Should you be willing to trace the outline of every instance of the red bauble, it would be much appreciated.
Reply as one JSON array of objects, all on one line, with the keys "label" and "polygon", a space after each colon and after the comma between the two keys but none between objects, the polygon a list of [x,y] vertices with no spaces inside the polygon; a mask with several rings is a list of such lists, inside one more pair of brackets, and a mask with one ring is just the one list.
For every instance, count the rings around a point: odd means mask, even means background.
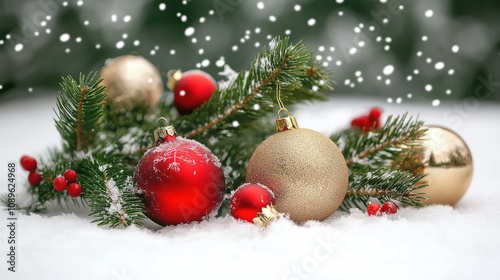
[{"label": "red bauble", "polygon": [[39,173],[35,172],[30,172],[30,174],[28,176],[28,182],[29,182],[31,186],[37,186],[41,183],[42,179],[41,175]]},{"label": "red bauble", "polygon": [[370,202],[367,207],[367,212],[369,216],[374,216],[372,215],[380,216],[381,214],[381,207],[379,203],[372,203]]},{"label": "red bauble", "polygon": [[82,190],[81,186],[77,183],[72,183],[68,186],[67,191],[68,195],[72,197],[77,197],[81,194]]},{"label": "red bauble", "polygon": [[36,159],[30,156],[29,156],[26,155],[21,157],[20,162],[21,165],[24,170],[32,172],[36,170],[37,166],[37,162]]},{"label": "red bauble", "polygon": [[57,176],[53,181],[53,185],[54,189],[60,192],[62,192],[67,188],[68,184],[67,180],[63,177],[61,176]]},{"label": "red bauble", "polygon": [[232,196],[230,204],[230,210],[231,214],[234,218],[239,219],[245,220],[249,222],[253,222],[253,219],[256,218],[258,213],[261,212],[264,207],[275,204],[275,197],[271,190],[264,186],[259,184],[244,184],[236,190]]},{"label": "red bauble", "polygon": [[397,204],[392,201],[386,201],[382,206],[381,211],[384,213],[389,214],[393,214],[397,213],[398,209],[398,208]]},{"label": "red bauble", "polygon": [[195,221],[200,221],[218,210],[223,200],[225,183],[224,174],[216,157],[204,146],[198,142],[175,136],[168,136],[156,146],[146,152],[136,167],[134,177],[134,185],[143,199],[146,209],[146,215],[153,221],[161,225],[173,225]]},{"label": "red bauble", "polygon": [[173,90],[174,94],[174,105],[181,115],[189,114],[196,109],[209,100],[212,95],[217,89],[216,81],[208,74],[202,71],[196,70],[192,70],[182,74],[182,77],[176,82]]}]

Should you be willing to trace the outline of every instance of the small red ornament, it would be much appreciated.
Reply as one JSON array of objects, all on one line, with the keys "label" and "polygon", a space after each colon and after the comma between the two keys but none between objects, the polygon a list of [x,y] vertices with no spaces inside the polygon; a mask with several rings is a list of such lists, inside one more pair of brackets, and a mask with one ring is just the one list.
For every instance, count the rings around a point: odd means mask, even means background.
[{"label": "small red ornament", "polygon": [[35,172],[30,172],[30,174],[28,176],[28,181],[31,186],[37,186],[41,183],[42,179],[41,175],[39,173]]},{"label": "small red ornament", "polygon": [[393,214],[397,213],[398,209],[398,208],[397,204],[392,201],[386,201],[382,206],[381,211],[384,213],[389,214]]},{"label": "small red ornament", "polygon": [[68,184],[67,180],[63,177],[61,176],[57,176],[53,181],[53,185],[54,189],[60,192],[62,192],[67,188]]},{"label": "small red ornament", "polygon": [[36,170],[37,166],[37,163],[36,159],[30,156],[25,155],[21,157],[20,162],[21,165],[24,170],[32,172]]},{"label": "small red ornament", "polygon": [[369,216],[374,216],[372,215],[380,216],[381,214],[381,207],[379,203],[374,203],[370,202],[367,207],[367,212]]},{"label": "small red ornament", "polygon": [[72,197],[77,197],[81,194],[82,190],[82,187],[77,183],[72,183],[68,185],[67,191],[68,195]]},{"label": "small red ornament", "polygon": [[233,194],[230,203],[230,211],[232,216],[237,219],[245,220],[249,222],[253,222],[254,220],[262,210],[264,207],[275,204],[275,197],[271,190],[264,186],[259,184],[251,184],[247,183],[239,187]]},{"label": "small red ornament", "polygon": [[212,95],[217,89],[216,81],[208,74],[199,70],[192,70],[184,73],[177,71],[170,75],[168,85],[174,94],[174,105],[181,115],[189,114],[196,109],[209,100]]},{"label": "small red ornament", "polygon": [[134,185],[143,199],[146,209],[146,215],[153,221],[161,225],[174,225],[196,221],[200,221],[216,212],[222,203],[225,185],[224,174],[217,158],[204,146],[198,142],[177,136],[172,125],[155,130],[155,139],[158,144],[146,152],[137,165],[134,174]]},{"label": "small red ornament", "polygon": [[77,176],[77,175],[76,171],[72,170],[73,169],[69,169],[64,172],[64,178],[69,182],[67,183],[72,183],[76,182]]},{"label": "small red ornament", "polygon": [[371,128],[376,129],[380,128],[381,124],[380,118],[382,113],[381,109],[377,107],[373,107],[370,111],[368,115],[363,115],[353,119],[351,122],[351,126],[354,127],[358,128],[362,130],[366,133],[373,129]]}]

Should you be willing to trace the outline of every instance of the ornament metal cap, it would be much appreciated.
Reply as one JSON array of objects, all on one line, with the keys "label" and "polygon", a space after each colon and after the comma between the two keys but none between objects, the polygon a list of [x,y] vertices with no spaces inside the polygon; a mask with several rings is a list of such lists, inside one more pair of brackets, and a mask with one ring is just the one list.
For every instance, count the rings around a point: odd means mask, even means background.
[{"label": "ornament metal cap", "polygon": [[177,82],[181,79],[182,75],[182,71],[179,69],[177,70],[169,70],[167,73],[168,80],[167,83],[167,87],[172,91],[173,91]]},{"label": "ornament metal cap", "polygon": [[[284,108],[283,108],[278,111],[278,117],[279,117],[276,121],[276,127],[279,132],[285,131],[287,130],[299,128],[296,120],[294,116],[290,116],[288,110]],[[281,118],[279,114],[280,114],[281,111],[286,111],[287,115],[286,117]]]},{"label": "ornament metal cap", "polygon": [[158,127],[158,128],[154,130],[154,136],[155,142],[158,142],[160,140],[164,139],[168,136],[173,136],[177,135],[176,131],[174,127],[170,125],[168,125],[168,121],[166,118],[162,117],[158,119],[158,125],[161,121],[165,122],[166,125],[162,127]]},{"label": "ornament metal cap", "polygon": [[[278,111],[278,118],[276,121],[276,127],[279,132],[280,132],[292,129],[298,128],[298,125],[296,120],[295,117],[291,116],[289,112],[285,107],[281,99],[280,92],[280,86],[278,83],[276,86],[276,97],[278,104],[280,108]],[[287,116],[282,118],[280,115],[281,112],[286,112]]]},{"label": "ornament metal cap", "polygon": [[253,219],[253,223],[256,225],[264,227],[268,226],[271,222],[275,220],[280,218],[280,215],[276,210],[273,205],[269,205],[267,206],[262,208],[261,212],[258,213],[256,218]]}]

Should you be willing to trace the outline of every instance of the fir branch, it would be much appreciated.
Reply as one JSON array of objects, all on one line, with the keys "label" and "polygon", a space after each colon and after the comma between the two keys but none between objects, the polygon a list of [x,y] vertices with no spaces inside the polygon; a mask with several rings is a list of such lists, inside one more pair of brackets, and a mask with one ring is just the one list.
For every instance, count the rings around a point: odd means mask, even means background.
[{"label": "fir branch", "polygon": [[372,171],[367,168],[360,170],[356,173],[351,173],[349,180],[348,190],[340,209],[345,211],[353,207],[364,209],[370,199],[376,199],[383,203],[389,200],[395,200],[414,207],[423,207],[424,205],[422,201],[425,200],[422,193],[416,191],[427,185],[418,182],[426,176],[422,173],[415,175],[408,172],[399,170],[391,170],[389,166]]},{"label": "fir branch", "polygon": [[83,190],[82,195],[84,195],[91,209],[90,215],[96,218],[93,222],[97,222],[99,226],[106,225],[112,227],[116,227],[120,225],[127,226],[134,224],[142,224],[144,207],[143,203],[133,190],[131,176],[124,172],[124,166],[120,164],[121,160],[115,155],[105,155],[100,156],[95,155],[91,158],[82,159],[80,164],[81,168],[81,176]]},{"label": "fir branch", "polygon": [[395,200],[411,206],[418,207],[423,206],[422,202],[425,198],[417,190],[425,186],[420,180],[425,176],[419,168],[418,172],[412,173],[400,169],[403,160],[419,143],[426,131],[423,127],[423,122],[406,115],[396,117],[390,116],[383,127],[378,130],[373,130],[366,134],[349,128],[330,138],[337,143],[343,154],[350,172],[348,190],[341,209],[346,210],[352,207],[364,209],[370,199],[377,199],[382,202],[389,200]]},{"label": "fir branch", "polygon": [[52,183],[54,178],[63,174],[66,169],[73,169],[79,172],[77,158],[69,157],[65,151],[54,149],[49,149],[47,158],[40,158],[38,164],[38,171],[43,179],[39,186],[34,187],[28,186],[27,189],[28,197],[20,198],[18,200],[17,210],[28,214],[31,213],[46,213],[48,206],[57,205],[61,208],[73,205],[79,207],[85,207],[85,201],[80,198],[73,198],[68,196],[66,192],[60,192],[55,190]]},{"label": "fir branch", "polygon": [[358,131],[349,129],[331,137],[332,140],[337,143],[343,154],[349,167],[357,165],[363,166],[368,164],[373,168],[392,164],[393,162],[400,161],[401,157],[405,155],[405,149],[418,144],[418,140],[422,138],[426,131],[422,128],[423,122],[406,115],[394,117],[390,116],[383,127],[378,130],[369,132],[368,134],[360,133]]},{"label": "fir branch", "polygon": [[105,96],[104,87],[100,85],[101,80],[97,73],[91,73],[87,76],[80,74],[78,83],[70,76],[64,78],[60,85],[63,91],[59,93],[56,103],[57,106],[55,124],[64,142],[67,151],[73,152],[88,148],[98,130],[96,129],[101,121],[104,114],[104,102]]},{"label": "fir branch", "polygon": [[[269,46],[264,47],[253,61],[249,70],[240,72],[234,80],[229,82],[228,86],[215,93],[209,101],[189,115],[181,118],[176,127],[180,134],[188,138],[204,139],[209,130],[216,128],[210,135],[217,135],[217,138],[229,136],[240,127],[245,127],[253,121],[275,110],[274,105],[276,84],[280,84],[283,99],[289,103],[306,99],[321,99],[325,97],[317,92],[330,88],[332,83],[328,76],[319,75],[322,69],[318,69],[319,74],[306,71],[312,67],[310,60],[311,54],[302,43],[289,44],[288,37],[282,40],[278,37],[272,40]],[[303,81],[307,81],[308,88],[304,88]],[[292,94],[296,91],[301,89],[301,94]]]}]

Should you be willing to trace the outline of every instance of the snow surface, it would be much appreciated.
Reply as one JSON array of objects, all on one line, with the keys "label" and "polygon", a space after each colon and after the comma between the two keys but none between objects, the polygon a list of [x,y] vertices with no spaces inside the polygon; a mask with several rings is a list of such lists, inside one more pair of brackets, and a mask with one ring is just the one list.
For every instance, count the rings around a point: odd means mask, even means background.
[{"label": "snow surface", "polygon": [[[500,277],[500,225],[498,169],[500,165],[498,146],[500,142],[500,106],[482,104],[476,107],[466,106],[459,101],[434,107],[430,105],[387,104],[379,100],[352,100],[334,99],[327,103],[302,105],[293,111],[300,125],[328,134],[347,125],[352,117],[368,111],[371,106],[377,105],[383,107],[385,116],[391,113],[399,114],[408,111],[429,123],[447,126],[461,134],[471,148],[475,165],[475,175],[468,193],[455,208],[447,206],[433,206],[422,209],[403,208],[394,216],[370,217],[358,210],[348,214],[339,212],[324,222],[310,222],[300,226],[283,219],[264,229],[228,217],[199,223],[162,228],[148,222],[147,228],[106,229],[90,223],[85,209],[53,209],[46,215],[19,215],[17,233],[18,244],[16,273],[7,272],[7,215],[3,210],[0,215],[0,279],[110,279],[114,280],[151,279],[491,279]],[[0,193],[6,193],[7,163],[18,160],[22,154],[31,154],[38,157],[49,147],[59,145],[58,134],[53,125],[54,98],[33,98],[29,100],[11,101],[0,103],[0,143],[1,151]],[[18,169],[18,186],[26,177],[25,172]]]}]

